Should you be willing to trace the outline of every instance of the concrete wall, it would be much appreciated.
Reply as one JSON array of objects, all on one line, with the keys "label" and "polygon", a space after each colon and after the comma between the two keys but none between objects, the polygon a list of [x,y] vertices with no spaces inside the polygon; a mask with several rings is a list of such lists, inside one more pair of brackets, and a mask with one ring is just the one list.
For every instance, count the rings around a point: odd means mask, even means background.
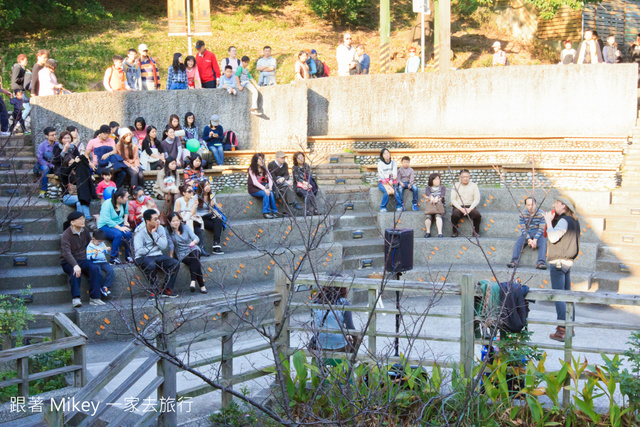
[{"label": "concrete wall", "polygon": [[122,126],[133,125],[135,118],[141,116],[145,118],[147,124],[156,126],[160,132],[165,128],[171,114],[178,114],[182,122],[186,112],[194,113],[197,124],[202,132],[212,114],[218,114],[223,130],[233,130],[238,136],[240,149],[284,147],[285,142],[297,140],[301,135],[306,141],[306,88],[302,85],[295,86],[279,86],[261,89],[260,103],[264,106],[265,115],[259,116],[250,115],[250,96],[246,90],[234,97],[223,90],[201,90],[108,93],[109,92],[91,92],[60,96],[39,97],[33,100],[32,121],[33,132],[38,143],[41,138],[42,130],[47,126],[55,126],[59,131],[70,125],[76,125],[80,130],[83,141],[89,139],[99,126],[115,120]]},{"label": "concrete wall", "polygon": [[308,83],[309,93],[309,135],[399,135],[540,137],[585,136],[630,136],[635,124],[637,106],[636,89],[637,68],[630,64],[590,66],[520,66],[458,70],[445,74],[379,75],[344,77],[314,80]]},{"label": "concrete wall", "polygon": [[70,124],[78,125],[85,141],[102,124],[115,120],[122,125],[132,124],[137,116],[144,116],[147,122],[163,130],[171,113],[177,113],[181,118],[189,110],[196,115],[198,125],[202,130],[211,114],[218,114],[225,130],[234,130],[238,135],[241,149],[257,149],[292,148],[306,144],[307,135],[360,135],[495,137],[551,137],[610,136],[625,137],[631,134],[635,123],[637,107],[636,89],[637,67],[631,64],[584,66],[519,66],[452,71],[446,74],[432,73],[405,75],[398,74],[342,77],[318,79],[261,89],[260,104],[264,115],[254,116],[249,113],[249,95],[245,92],[234,97],[221,90],[206,90],[108,93],[96,92],[33,99],[33,130],[37,143],[45,126],[54,125],[60,130]]}]

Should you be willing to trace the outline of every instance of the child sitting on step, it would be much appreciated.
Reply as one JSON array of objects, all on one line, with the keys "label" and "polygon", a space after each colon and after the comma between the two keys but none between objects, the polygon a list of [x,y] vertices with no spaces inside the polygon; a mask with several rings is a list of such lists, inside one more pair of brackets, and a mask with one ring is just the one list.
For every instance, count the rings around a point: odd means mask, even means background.
[{"label": "child sitting on step", "polygon": [[91,242],[87,245],[86,252],[87,259],[91,261],[101,269],[105,274],[105,279],[104,284],[101,288],[101,292],[104,297],[111,295],[109,288],[113,282],[114,274],[112,266],[107,262],[106,255],[110,250],[111,248],[106,246],[105,242],[106,236],[105,232],[100,229],[96,229],[93,233]]}]

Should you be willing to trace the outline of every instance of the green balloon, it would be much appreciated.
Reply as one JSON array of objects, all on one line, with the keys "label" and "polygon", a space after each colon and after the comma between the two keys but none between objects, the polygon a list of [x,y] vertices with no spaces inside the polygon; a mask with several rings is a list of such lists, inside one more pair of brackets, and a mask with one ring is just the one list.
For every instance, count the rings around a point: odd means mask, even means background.
[{"label": "green balloon", "polygon": [[187,150],[193,153],[197,152],[200,148],[200,144],[198,140],[194,138],[195,139],[191,139],[187,140],[186,145]]}]

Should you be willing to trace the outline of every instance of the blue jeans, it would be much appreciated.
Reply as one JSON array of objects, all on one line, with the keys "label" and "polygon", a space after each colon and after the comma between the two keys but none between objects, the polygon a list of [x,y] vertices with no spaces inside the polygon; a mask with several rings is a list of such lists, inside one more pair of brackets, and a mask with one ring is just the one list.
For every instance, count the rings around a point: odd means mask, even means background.
[{"label": "blue jeans", "polygon": [[[85,260],[78,262],[83,274],[89,279],[90,294],[90,298],[95,299],[101,298],[101,293],[100,289],[103,283],[100,267],[86,258]],[[73,270],[73,266],[65,261],[60,264],[63,270],[69,277],[69,282],[72,298],[80,298],[80,288],[82,277],[75,277]]]},{"label": "blue jeans", "polygon": [[130,257],[130,249],[132,234],[130,231],[124,232],[112,227],[104,226],[99,229],[104,231],[106,235],[107,239],[112,241],[111,254],[112,260],[119,258],[119,249],[121,245],[124,247],[126,257]]},{"label": "blue jeans", "polygon": [[41,183],[41,190],[43,191],[47,191],[48,189],[48,179],[47,175],[50,171],[50,168],[47,166],[39,165],[41,172],[42,170]]},{"label": "blue jeans", "polygon": [[102,284],[102,288],[103,287],[111,288],[113,283],[114,277],[114,271],[112,266],[107,262],[102,262],[98,263],[94,263],[94,265],[97,265],[100,270],[105,273],[104,279]]},{"label": "blue jeans", "polygon": [[73,207],[75,206],[77,211],[82,213],[85,217],[85,219],[91,219],[92,217],[90,213],[89,206],[82,205],[78,199],[77,195],[72,195],[66,194],[62,200],[65,205]]},{"label": "blue jeans", "polygon": [[214,145],[212,144],[207,146],[212,153],[214,158],[217,165],[223,165],[224,152],[223,147],[222,145]]},{"label": "blue jeans", "polygon": [[[517,241],[515,245],[513,254],[512,258],[512,262],[518,263],[519,259],[528,239],[533,238],[528,234],[521,234]],[[546,258],[547,240],[543,235],[537,240],[538,256],[538,263],[546,263]]]},{"label": "blue jeans", "polygon": [[418,201],[418,187],[415,185],[409,186],[409,182],[403,182],[405,188],[399,185],[395,188],[399,195],[396,199],[396,207],[403,207],[404,191],[412,191],[412,205],[417,205]]},{"label": "blue jeans", "polygon": [[[173,291],[180,267],[180,263],[177,259],[164,255],[159,255],[157,256],[152,256],[140,257],[135,260],[136,265],[142,270],[150,285],[154,288],[159,290],[168,289]],[[158,280],[157,273],[162,272],[165,274],[166,286],[161,286]]]},{"label": "blue jeans", "polygon": [[269,213],[277,213],[277,208],[273,191],[267,196],[265,191],[261,190],[257,192],[249,195],[258,198],[262,198],[263,203],[262,208],[262,214]]},{"label": "blue jeans", "polygon": [[176,82],[172,82],[168,88],[166,89],[169,90],[184,90],[188,88],[187,85],[187,83]]},{"label": "blue jeans", "polygon": [[[389,201],[389,197],[390,197],[387,193],[384,186],[379,181],[378,186],[379,190],[383,193],[383,196],[381,202],[380,209],[386,209],[387,205]],[[396,198],[396,206],[402,206],[402,203],[398,204],[398,198]],[[393,187],[395,188],[393,189],[397,191],[397,187]]]},{"label": "blue jeans", "polygon": [[[555,290],[571,290],[570,268],[564,267],[559,269],[554,265],[550,265],[550,276],[552,288]],[[566,320],[566,303],[556,301],[555,304],[557,315],[557,319],[562,321]],[[573,317],[572,321],[575,321],[575,311],[574,309]]]}]

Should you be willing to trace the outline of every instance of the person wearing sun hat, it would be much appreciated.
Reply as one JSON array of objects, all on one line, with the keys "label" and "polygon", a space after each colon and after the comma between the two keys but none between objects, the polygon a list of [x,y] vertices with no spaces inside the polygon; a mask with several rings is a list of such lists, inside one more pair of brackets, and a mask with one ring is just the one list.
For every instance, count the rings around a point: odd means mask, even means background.
[{"label": "person wearing sun hat", "polygon": [[104,284],[104,279],[101,273],[101,269],[86,257],[86,249],[91,241],[91,235],[89,231],[85,226],[85,217],[80,211],[73,211],[67,217],[67,221],[64,225],[65,229],[61,236],[61,258],[60,263],[63,270],[69,277],[69,282],[73,308],[82,307],[80,287],[83,274],[88,277],[89,283],[90,305],[103,305],[101,289]]},{"label": "person wearing sun hat", "polygon": [[493,43],[492,47],[494,51],[492,62],[492,66],[508,66],[509,62],[505,52],[501,48],[501,42],[497,41]]},{"label": "person wearing sun hat", "polygon": [[[580,226],[573,201],[565,197],[558,197],[553,205],[553,210],[544,214],[547,230],[548,245],[547,250],[547,257],[550,268],[550,278],[553,290],[571,291],[571,282],[570,271],[579,252]],[[555,302],[558,321],[564,322],[566,318],[566,302]],[[556,331],[550,335],[550,338],[559,341],[565,341],[565,327],[558,325]],[[575,320],[575,311],[572,319]]]}]

